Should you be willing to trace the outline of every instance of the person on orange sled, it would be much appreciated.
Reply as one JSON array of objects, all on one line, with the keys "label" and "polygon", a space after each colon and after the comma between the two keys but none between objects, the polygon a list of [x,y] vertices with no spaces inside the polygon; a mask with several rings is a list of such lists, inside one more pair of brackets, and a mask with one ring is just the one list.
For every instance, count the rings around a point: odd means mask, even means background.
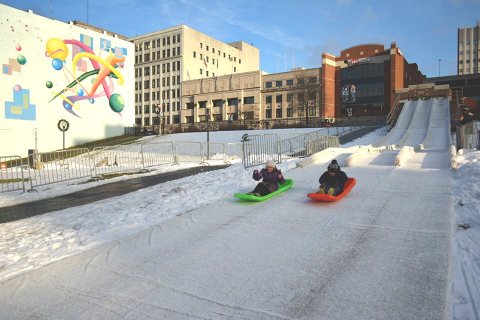
[{"label": "person on orange sled", "polygon": [[335,159],[328,165],[328,169],[323,173],[319,179],[320,187],[318,193],[327,194],[335,196],[341,193],[348,178],[345,172],[341,171],[340,167]]}]

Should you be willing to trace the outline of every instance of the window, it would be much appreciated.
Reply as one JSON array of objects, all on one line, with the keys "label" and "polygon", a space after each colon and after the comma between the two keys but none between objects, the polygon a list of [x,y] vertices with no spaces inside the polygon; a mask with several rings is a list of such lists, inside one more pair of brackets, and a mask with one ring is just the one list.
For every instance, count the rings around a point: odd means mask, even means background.
[{"label": "window", "polygon": [[196,58],[196,53],[197,52],[193,51],[193,57]]},{"label": "window", "polygon": [[144,80],[144,89],[149,89],[150,85],[150,83],[147,79],[145,82]]},{"label": "window", "polygon": [[282,110],[281,108],[277,108],[276,111],[276,118],[282,118]]},{"label": "window", "polygon": [[150,74],[150,67],[145,67],[144,70],[144,74],[145,76],[149,76]]},{"label": "window", "polygon": [[148,50],[150,46],[150,42],[145,42],[144,45],[144,49],[147,50]]},{"label": "window", "polygon": [[150,61],[150,53],[146,53],[145,55],[144,53],[144,61],[146,62]]},{"label": "window", "polygon": [[293,117],[293,108],[287,108],[287,117]]},{"label": "window", "polygon": [[239,59],[239,64],[241,64],[241,59]]},{"label": "window", "polygon": [[209,46],[207,44],[206,49],[208,52],[209,50]]},{"label": "window", "polygon": [[265,118],[269,119],[272,118],[272,109],[266,109],[265,116]]},{"label": "window", "polygon": [[282,95],[280,94],[278,95],[276,95],[276,103],[281,103],[282,101]]},{"label": "window", "polygon": [[234,67],[234,71],[235,73],[237,68],[235,67]]},{"label": "window", "polygon": [[202,76],[203,72],[203,69],[200,68],[200,73]]},{"label": "window", "polygon": [[203,48],[203,43],[200,43],[200,48]]},{"label": "window", "polygon": [[144,101],[151,101],[149,100],[150,96],[149,98],[149,93],[144,93]]},{"label": "window", "polygon": [[282,87],[283,81],[279,80],[280,81],[276,81],[276,87]]},{"label": "window", "polygon": [[272,82],[268,81],[270,82],[266,82],[265,84],[265,88],[272,88]]},{"label": "window", "polygon": [[243,103],[246,104],[252,104],[256,103],[254,101],[254,96],[250,96],[248,97],[244,97],[244,99]]},{"label": "window", "polygon": [[270,96],[266,96],[266,102],[267,104],[271,104],[272,102],[272,96],[268,95]]},{"label": "window", "polygon": [[180,43],[181,37],[181,36],[179,33],[177,36],[177,43]]},{"label": "window", "polygon": [[215,53],[215,48],[212,48],[212,53]]},{"label": "window", "polygon": [[287,102],[293,102],[293,94],[287,94]]},{"label": "window", "polygon": [[209,75],[209,71],[207,69],[206,74],[207,78]]},{"label": "window", "polygon": [[170,45],[170,37],[167,37],[167,45]]}]

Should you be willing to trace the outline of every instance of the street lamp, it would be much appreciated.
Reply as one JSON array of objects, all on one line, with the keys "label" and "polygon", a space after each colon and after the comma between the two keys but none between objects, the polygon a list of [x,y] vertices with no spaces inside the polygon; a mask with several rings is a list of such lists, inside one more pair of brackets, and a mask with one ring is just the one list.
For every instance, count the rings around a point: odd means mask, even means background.
[{"label": "street lamp", "polygon": [[[154,108],[154,112],[156,113],[157,117],[157,125],[160,125],[160,118],[161,110],[159,106],[160,105],[156,105]],[[157,129],[157,136],[159,136],[160,132],[160,126],[158,126]]]},{"label": "street lamp", "polygon": [[161,120],[161,131],[163,136],[165,133],[165,121],[166,123],[165,118],[166,115],[165,110],[165,103],[163,99],[162,105]]},{"label": "street lamp", "polygon": [[210,128],[209,128],[210,110],[207,106],[205,111],[206,115],[207,131],[207,160],[209,160],[209,142],[210,144],[209,134]]}]

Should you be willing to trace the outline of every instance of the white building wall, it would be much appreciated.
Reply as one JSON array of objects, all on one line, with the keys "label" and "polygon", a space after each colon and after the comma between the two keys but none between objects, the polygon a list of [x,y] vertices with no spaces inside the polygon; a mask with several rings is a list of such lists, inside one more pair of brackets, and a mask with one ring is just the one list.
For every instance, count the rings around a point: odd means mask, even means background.
[{"label": "white building wall", "polygon": [[[134,126],[134,44],[124,40],[44,17],[0,4],[0,67],[0,156],[11,155],[27,156],[28,149],[37,148],[40,153],[63,148],[62,133],[57,126],[60,119],[68,120],[70,126],[65,136],[65,148],[90,141],[123,134],[125,126]],[[83,44],[91,48],[91,55],[87,57],[75,43]],[[113,66],[118,79],[111,77],[106,65]],[[105,86],[100,83],[94,93],[93,89],[97,78],[103,79]],[[96,69],[100,69],[99,74],[89,74]],[[72,66],[77,58],[77,68]],[[56,97],[62,90],[66,90]],[[79,83],[74,82],[75,77]]]}]

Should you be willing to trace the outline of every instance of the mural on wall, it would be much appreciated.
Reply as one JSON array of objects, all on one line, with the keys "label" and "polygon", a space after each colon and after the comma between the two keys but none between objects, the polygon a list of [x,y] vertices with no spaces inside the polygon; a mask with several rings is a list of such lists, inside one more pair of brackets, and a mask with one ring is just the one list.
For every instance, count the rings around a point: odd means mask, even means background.
[{"label": "mural on wall", "polygon": [[[51,59],[51,66],[55,72],[62,71],[67,82],[59,92],[51,92],[54,96],[49,102],[61,100],[62,107],[74,116],[80,117],[77,113],[80,109],[78,102],[84,100],[88,100],[91,104],[95,104],[95,99],[106,97],[112,110],[120,115],[125,105],[123,96],[114,92],[114,78],[119,85],[123,85],[125,80],[119,69],[123,68],[123,64],[127,52],[125,48],[111,48],[111,41],[104,39],[100,39],[100,53],[96,55],[93,49],[93,38],[85,35],[81,34],[79,40],[70,39],[64,40],[57,38],[52,38],[48,39],[45,49],[45,56]],[[66,59],[69,53],[69,44],[72,49],[72,60],[69,68]],[[45,86],[50,89],[55,85],[50,81],[46,81]],[[86,59],[91,63],[93,70],[88,71]],[[108,57],[102,58],[101,53],[106,52]],[[83,73],[77,76],[77,70]],[[100,86],[104,90],[99,90]]]},{"label": "mural on wall", "polygon": [[[5,119],[28,120],[36,120],[36,106],[30,103],[30,91],[27,89],[23,89],[20,84],[15,84],[12,89],[13,93],[13,101],[5,101]],[[27,60],[25,56],[21,54],[22,48],[20,44],[17,44],[15,49],[19,52],[16,58],[17,59],[9,58],[7,63],[2,65],[2,73],[10,76],[14,72],[21,73],[21,66],[26,64]]]}]

